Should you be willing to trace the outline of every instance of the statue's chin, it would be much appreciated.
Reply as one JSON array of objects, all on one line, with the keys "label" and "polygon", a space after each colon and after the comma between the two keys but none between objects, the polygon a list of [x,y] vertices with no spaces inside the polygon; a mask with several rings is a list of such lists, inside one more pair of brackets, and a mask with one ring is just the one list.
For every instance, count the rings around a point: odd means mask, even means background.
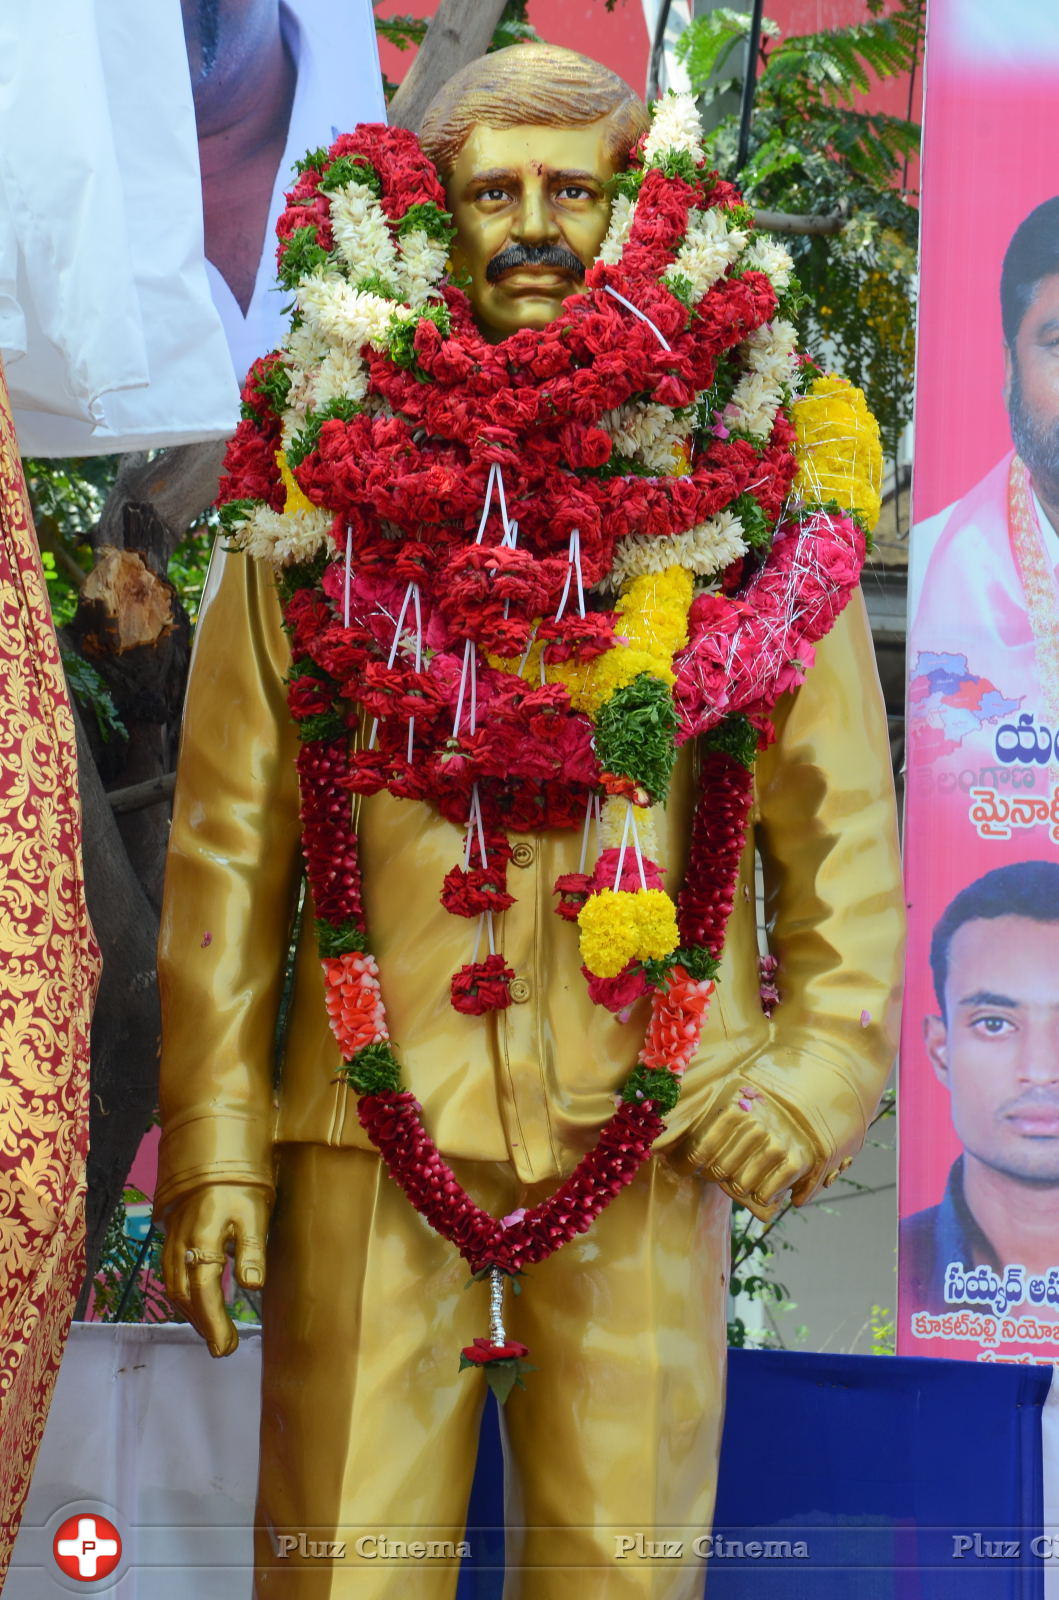
[{"label": "statue's chin", "polygon": [[501,309],[491,308],[487,314],[475,306],[475,319],[484,336],[491,342],[498,342],[522,329],[543,329],[562,314],[564,300],[574,293],[579,292],[578,286],[571,284],[564,288],[561,296],[527,295],[514,298]]}]

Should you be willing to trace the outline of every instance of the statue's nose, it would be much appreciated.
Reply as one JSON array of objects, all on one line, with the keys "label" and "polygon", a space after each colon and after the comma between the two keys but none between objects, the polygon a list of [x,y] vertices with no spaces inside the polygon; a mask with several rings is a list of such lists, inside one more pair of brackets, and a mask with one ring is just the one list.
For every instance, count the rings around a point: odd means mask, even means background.
[{"label": "statue's nose", "polygon": [[513,236],[521,243],[530,244],[544,243],[556,240],[560,235],[546,189],[543,185],[526,185],[512,230]]}]

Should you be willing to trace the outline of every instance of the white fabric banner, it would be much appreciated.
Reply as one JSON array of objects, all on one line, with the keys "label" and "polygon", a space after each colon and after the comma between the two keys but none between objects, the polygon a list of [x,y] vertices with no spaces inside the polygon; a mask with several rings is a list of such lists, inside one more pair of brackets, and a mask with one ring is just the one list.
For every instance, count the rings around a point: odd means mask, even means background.
[{"label": "white fabric banner", "polygon": [[211,1358],[202,1340],[188,1325],[73,1324],[3,1595],[5,1600],[52,1600],[84,1586],[61,1572],[51,1549],[58,1529],[71,1517],[103,1516],[118,1529],[122,1543],[121,1561],[112,1575],[91,1586],[121,1600],[248,1600],[252,1587],[252,1527],[257,1477],[260,1374],[260,1328],[241,1328],[239,1350],[221,1361]]},{"label": "white fabric banner", "polygon": [[0,8],[0,348],[5,358],[21,448],[29,454],[82,456],[225,436],[233,428],[238,404],[233,368],[206,280],[196,131],[179,0],[49,0],[47,5],[13,4]]}]

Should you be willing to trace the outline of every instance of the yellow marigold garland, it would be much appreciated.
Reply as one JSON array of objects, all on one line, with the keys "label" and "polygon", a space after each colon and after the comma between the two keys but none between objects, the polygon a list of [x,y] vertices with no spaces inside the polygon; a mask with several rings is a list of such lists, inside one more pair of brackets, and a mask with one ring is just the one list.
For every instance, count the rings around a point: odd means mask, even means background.
[{"label": "yellow marigold garland", "polygon": [[581,958],[584,964],[595,976],[605,978],[616,977],[630,961],[661,960],[672,954],[679,944],[675,904],[663,890],[616,891],[604,888],[586,901],[579,914]]},{"label": "yellow marigold garland", "polygon": [[878,423],[868,408],[862,390],[842,378],[827,376],[815,379],[808,390],[792,407],[799,470],[794,481],[794,491],[808,502],[835,503],[852,511],[870,532],[876,526],[881,508],[882,454]]}]

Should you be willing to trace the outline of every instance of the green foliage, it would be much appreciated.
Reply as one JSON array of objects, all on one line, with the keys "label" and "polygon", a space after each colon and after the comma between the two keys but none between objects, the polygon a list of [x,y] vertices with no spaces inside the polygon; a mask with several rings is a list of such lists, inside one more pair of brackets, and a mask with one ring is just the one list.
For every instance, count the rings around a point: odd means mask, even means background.
[{"label": "green foliage", "polygon": [[315,225],[308,224],[294,230],[285,241],[278,261],[277,274],[278,281],[285,289],[293,291],[303,277],[326,266],[330,259],[328,252],[317,242],[317,229]]},{"label": "green foliage", "polygon": [[896,1350],[896,1323],[892,1309],[873,1304],[869,1319],[869,1326],[872,1342],[871,1354],[879,1356],[894,1355]]},{"label": "green foliage", "polygon": [[350,421],[354,415],[363,410],[362,404],[342,395],[334,399],[318,410],[307,411],[304,425],[292,438],[287,454],[288,465],[294,470],[316,448],[323,425],[328,420]]},{"label": "green foliage", "polygon": [[321,179],[319,187],[326,192],[334,191],[351,183],[356,183],[367,188],[375,195],[381,195],[382,185],[379,175],[373,165],[364,158],[350,155],[343,155],[334,160]]},{"label": "green foliage", "polygon": [[336,957],[352,951],[363,952],[368,948],[367,936],[353,921],[346,921],[340,924],[332,924],[317,918],[315,924],[316,938],[320,956],[324,959]]},{"label": "green foliage", "polygon": [[[777,1225],[787,1213],[788,1207],[764,1228],[749,1210],[738,1205],[733,1208],[731,1238],[731,1275],[729,1287],[731,1296],[762,1301],[777,1308],[788,1300],[788,1289],[774,1277],[774,1263],[779,1252],[793,1248],[790,1240],[775,1232]],[[730,1347],[765,1347],[777,1345],[780,1341],[770,1332],[756,1333],[749,1330],[743,1317],[737,1314],[728,1320],[728,1343]]]},{"label": "green foliage", "polygon": [[[911,414],[914,359],[913,293],[919,215],[904,185],[908,160],[919,151],[919,127],[912,121],[864,109],[859,99],[875,82],[902,75],[918,67],[923,33],[923,0],[900,0],[882,15],[882,0],[864,0],[867,20],[845,27],[780,38],[778,27],[767,20],[763,29],[748,161],[737,175],[738,111],[724,113],[708,136],[708,154],[722,172],[738,181],[750,204],[763,209],[815,215],[842,215],[846,224],[836,236],[786,236],[806,298],[801,320],[810,347],[828,347],[828,360],[863,389],[881,427],[884,449],[892,457]],[[677,46],[707,114],[740,86],[750,16],[720,7],[690,24]]]},{"label": "green foliage", "polygon": [[100,1262],[94,1282],[93,1315],[99,1321],[145,1322],[184,1321],[183,1317],[167,1298],[162,1284],[161,1259],[164,1235],[156,1230],[145,1252],[141,1242],[126,1236],[126,1204],[145,1202],[147,1197],[137,1189],[129,1187],[124,1190],[122,1203],[117,1206],[106,1231]]},{"label": "green foliage", "polygon": [[399,235],[418,230],[425,232],[428,236],[448,245],[455,236],[455,229],[452,224],[451,215],[432,203],[417,203],[410,206],[400,220],[397,231]]},{"label": "green foliage", "polygon": [[112,455],[73,459],[24,458],[22,462],[53,616],[57,627],[64,627],[75,614],[80,587],[93,562],[89,536],[100,515],[107,495],[115,478],[120,457]]},{"label": "green foliage", "polygon": [[752,769],[755,763],[759,742],[759,733],[747,717],[737,712],[726,717],[703,737],[702,744],[705,749],[725,752],[748,769]]},{"label": "green foliage", "polygon": [[381,1042],[363,1046],[343,1067],[340,1074],[359,1095],[372,1095],[399,1090],[401,1086],[400,1066],[389,1044]]},{"label": "green foliage", "polygon": [[734,500],[732,508],[739,517],[746,542],[751,548],[768,549],[772,541],[773,528],[755,497],[749,493],[743,493]]},{"label": "green foliage", "polygon": [[638,1065],[630,1075],[624,1087],[622,1097],[625,1102],[635,1103],[645,1099],[652,1100],[661,1114],[668,1112],[678,1101],[681,1090],[681,1080],[679,1075],[665,1068],[653,1069]]},{"label": "green foliage", "polygon": [[667,795],[676,752],[674,739],[678,719],[668,684],[642,672],[630,683],[617,690],[601,709],[597,717],[595,733],[597,753],[601,764],[607,771],[629,778],[647,790],[653,802],[663,803]]},{"label": "green foliage", "polygon": [[655,989],[665,989],[669,987],[670,974],[675,966],[680,965],[693,980],[702,981],[716,979],[719,969],[719,963],[704,946],[688,946],[679,949],[669,956],[657,959],[646,959],[641,963],[646,980]]},{"label": "green foliage", "polygon": [[444,337],[450,332],[450,317],[447,305],[431,303],[413,312],[403,314],[397,311],[391,319],[387,333],[387,353],[396,365],[415,372],[418,366],[414,346],[415,337],[421,320],[433,321]]},{"label": "green foliage", "polygon": [[69,689],[81,708],[94,714],[100,736],[106,742],[116,735],[123,739],[128,739],[128,731],[120,716],[112,695],[104,679],[92,664],[71,650],[61,646],[60,653]]}]

